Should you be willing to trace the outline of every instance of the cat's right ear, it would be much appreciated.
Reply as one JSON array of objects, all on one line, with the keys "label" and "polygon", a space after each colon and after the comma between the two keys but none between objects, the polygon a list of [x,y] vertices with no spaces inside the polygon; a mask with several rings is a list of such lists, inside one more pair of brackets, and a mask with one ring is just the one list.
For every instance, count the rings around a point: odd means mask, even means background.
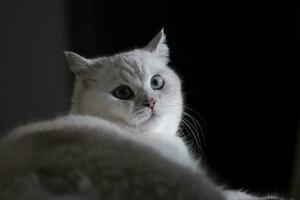
[{"label": "cat's right ear", "polygon": [[161,57],[167,60],[168,62],[169,58],[169,49],[166,43],[166,36],[164,32],[164,29],[160,29],[162,30],[144,47],[144,49],[151,52],[156,53]]},{"label": "cat's right ear", "polygon": [[64,51],[64,53],[66,57],[66,59],[73,73],[80,78],[85,78],[91,75],[94,71],[89,62],[89,60],[75,53],[68,51]]}]

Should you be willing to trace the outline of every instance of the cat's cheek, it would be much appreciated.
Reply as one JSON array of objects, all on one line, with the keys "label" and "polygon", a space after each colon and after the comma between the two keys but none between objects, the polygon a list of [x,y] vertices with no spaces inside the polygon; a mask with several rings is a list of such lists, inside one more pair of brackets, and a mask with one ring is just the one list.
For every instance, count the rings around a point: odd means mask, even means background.
[{"label": "cat's cheek", "polygon": [[129,124],[133,124],[131,123],[135,122],[135,116],[133,112],[134,108],[134,103],[130,101],[126,101],[117,99],[113,97],[112,97],[108,99],[109,103],[108,105],[107,103],[107,107],[109,107],[111,113],[113,118],[117,118],[121,119]]}]

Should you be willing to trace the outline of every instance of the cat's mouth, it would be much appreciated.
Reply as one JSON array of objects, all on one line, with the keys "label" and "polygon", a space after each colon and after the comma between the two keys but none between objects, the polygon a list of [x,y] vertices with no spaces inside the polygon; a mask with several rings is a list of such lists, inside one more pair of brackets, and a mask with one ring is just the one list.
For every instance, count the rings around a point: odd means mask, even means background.
[{"label": "cat's mouth", "polygon": [[153,111],[152,110],[148,117],[144,119],[144,120],[141,124],[145,125],[148,124],[149,126],[149,122],[151,124],[155,122],[159,116],[157,112]]},{"label": "cat's mouth", "polygon": [[153,109],[149,110],[151,109],[146,109],[148,110],[144,110],[141,112],[137,113],[138,122],[139,120],[141,124],[146,123],[153,120],[153,119],[157,117],[157,114],[155,110]]}]

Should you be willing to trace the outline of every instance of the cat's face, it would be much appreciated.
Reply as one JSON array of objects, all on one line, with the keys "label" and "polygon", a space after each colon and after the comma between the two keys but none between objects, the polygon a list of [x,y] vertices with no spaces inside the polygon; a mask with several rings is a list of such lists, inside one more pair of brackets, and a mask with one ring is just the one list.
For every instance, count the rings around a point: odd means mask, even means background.
[{"label": "cat's face", "polygon": [[168,49],[164,41],[164,35],[161,31],[145,48],[114,55],[109,57],[102,57],[94,59],[86,59],[76,54],[69,52],[65,53],[72,70],[76,75],[76,80],[73,98],[73,102],[72,113],[89,114],[99,116],[115,123],[136,127],[143,132],[152,132],[164,130],[176,132],[180,119],[182,111],[182,101],[180,80],[176,74],[167,66],[168,62]]}]

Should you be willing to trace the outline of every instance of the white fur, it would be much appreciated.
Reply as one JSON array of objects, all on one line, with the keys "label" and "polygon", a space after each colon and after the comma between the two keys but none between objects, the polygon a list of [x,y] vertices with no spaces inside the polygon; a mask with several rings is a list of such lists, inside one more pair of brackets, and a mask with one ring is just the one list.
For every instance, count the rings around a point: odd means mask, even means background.
[{"label": "white fur", "polygon": [[269,195],[261,197],[258,196],[260,195],[256,195],[250,194],[246,192],[242,191],[228,190],[229,191],[225,191],[224,193],[226,197],[226,199],[233,200],[284,200],[274,195]]},{"label": "white fur", "polygon": [[[141,135],[130,134],[125,130],[106,120],[90,116],[69,115],[48,121],[31,124],[15,129],[5,138],[0,143],[0,200],[10,199],[19,200],[27,199],[36,200],[40,199],[53,200],[63,200],[76,199],[85,200],[108,199],[124,200],[135,199],[177,199],[182,200],[191,199],[224,200],[220,188],[214,186],[212,182],[208,180],[202,171],[192,169],[179,150],[167,141],[160,140],[159,137],[145,137]],[[169,155],[170,151],[177,153],[178,158]],[[54,174],[49,176],[48,173],[52,174],[52,170],[56,170]],[[56,192],[66,188],[62,193]],[[159,143],[160,149],[155,145]],[[148,185],[143,185],[144,181]]]},{"label": "white fur", "polygon": [[[192,168],[197,168],[198,162],[191,158],[188,152],[188,149],[182,140],[177,134],[183,108],[183,104],[180,79],[172,69],[168,67],[168,48],[165,42],[165,36],[162,30],[145,48],[118,54],[108,57],[103,57],[92,59],[87,59],[71,52],[67,52],[66,56],[72,70],[76,74],[76,78],[72,101],[71,114],[87,114],[97,116],[108,120],[113,123],[118,125],[132,133],[145,137],[149,140],[156,140],[159,138],[158,142],[153,142],[153,146],[163,154],[168,154],[169,159],[179,160],[188,164]],[[134,99],[126,100],[120,100],[114,97],[111,93],[113,89],[122,84],[129,85],[136,95]],[[150,86],[150,80],[155,74],[159,74],[165,79],[165,86],[160,90],[153,90]],[[142,105],[143,100],[149,97],[155,98],[156,102],[153,112],[148,108]],[[83,84],[84,80],[89,83]],[[164,145],[160,144],[161,140]]]},{"label": "white fur", "polygon": [[192,170],[198,170],[197,162],[192,159],[188,153],[187,149],[182,147],[183,143],[178,137],[163,136],[157,135],[146,135],[138,134],[134,132],[128,134],[128,130],[123,130],[115,124],[103,119],[97,117],[80,115],[68,115],[51,120],[28,124],[24,126],[17,128],[10,132],[8,136],[2,140],[5,141],[15,140],[25,136],[29,134],[35,134],[41,132],[48,132],[68,130],[92,130],[96,132],[113,132],[113,137],[124,137],[149,147],[163,156],[167,159],[180,165],[184,165]]},{"label": "white fur", "polygon": [[[237,191],[224,191],[207,178],[198,161],[192,158],[187,147],[177,134],[183,111],[183,103],[180,80],[176,73],[168,66],[169,56],[169,50],[165,40],[163,29],[146,47],[106,57],[87,59],[72,52],[65,52],[67,60],[76,77],[72,100],[71,115],[65,116],[52,120],[30,124],[14,130],[0,142],[0,199],[31,200],[43,199],[48,200],[87,200],[106,199],[110,200],[145,199],[177,199],[181,200],[190,199],[213,200],[254,200],[263,199]],[[127,100],[120,100],[112,95],[112,90],[121,85],[128,85],[134,92],[134,97]],[[153,90],[150,85],[151,78],[159,73],[165,82],[164,87],[160,90]],[[153,97],[156,101],[154,110],[144,106],[142,102]]]},{"label": "white fur", "polygon": [[[169,50],[166,41],[166,37],[162,29],[144,48],[114,55],[114,56],[89,59],[84,58],[76,54],[68,53],[66,55],[72,70],[77,75],[75,85],[73,96],[73,103],[71,113],[82,114],[89,114],[104,118],[120,126],[132,134],[136,132],[140,136],[147,141],[147,145],[149,145],[167,158],[195,170],[202,170],[199,166],[199,160],[195,160],[189,155],[187,146],[177,134],[183,108],[180,79],[172,69],[168,67],[169,57]],[[142,107],[143,96],[153,97],[158,100],[153,113],[159,115],[151,119],[151,112],[147,107],[145,111],[147,118],[140,120],[135,113],[132,108],[137,107]],[[137,95],[135,99],[126,101],[120,101],[111,96],[111,92],[114,88],[122,84],[129,85]],[[150,78],[159,73],[166,81],[165,87],[160,91],[153,91],[150,87]],[[243,192],[237,191],[225,192],[227,199],[258,199],[258,198]],[[96,81],[84,88],[82,82],[90,78]],[[80,72],[84,71],[83,76]]]}]

